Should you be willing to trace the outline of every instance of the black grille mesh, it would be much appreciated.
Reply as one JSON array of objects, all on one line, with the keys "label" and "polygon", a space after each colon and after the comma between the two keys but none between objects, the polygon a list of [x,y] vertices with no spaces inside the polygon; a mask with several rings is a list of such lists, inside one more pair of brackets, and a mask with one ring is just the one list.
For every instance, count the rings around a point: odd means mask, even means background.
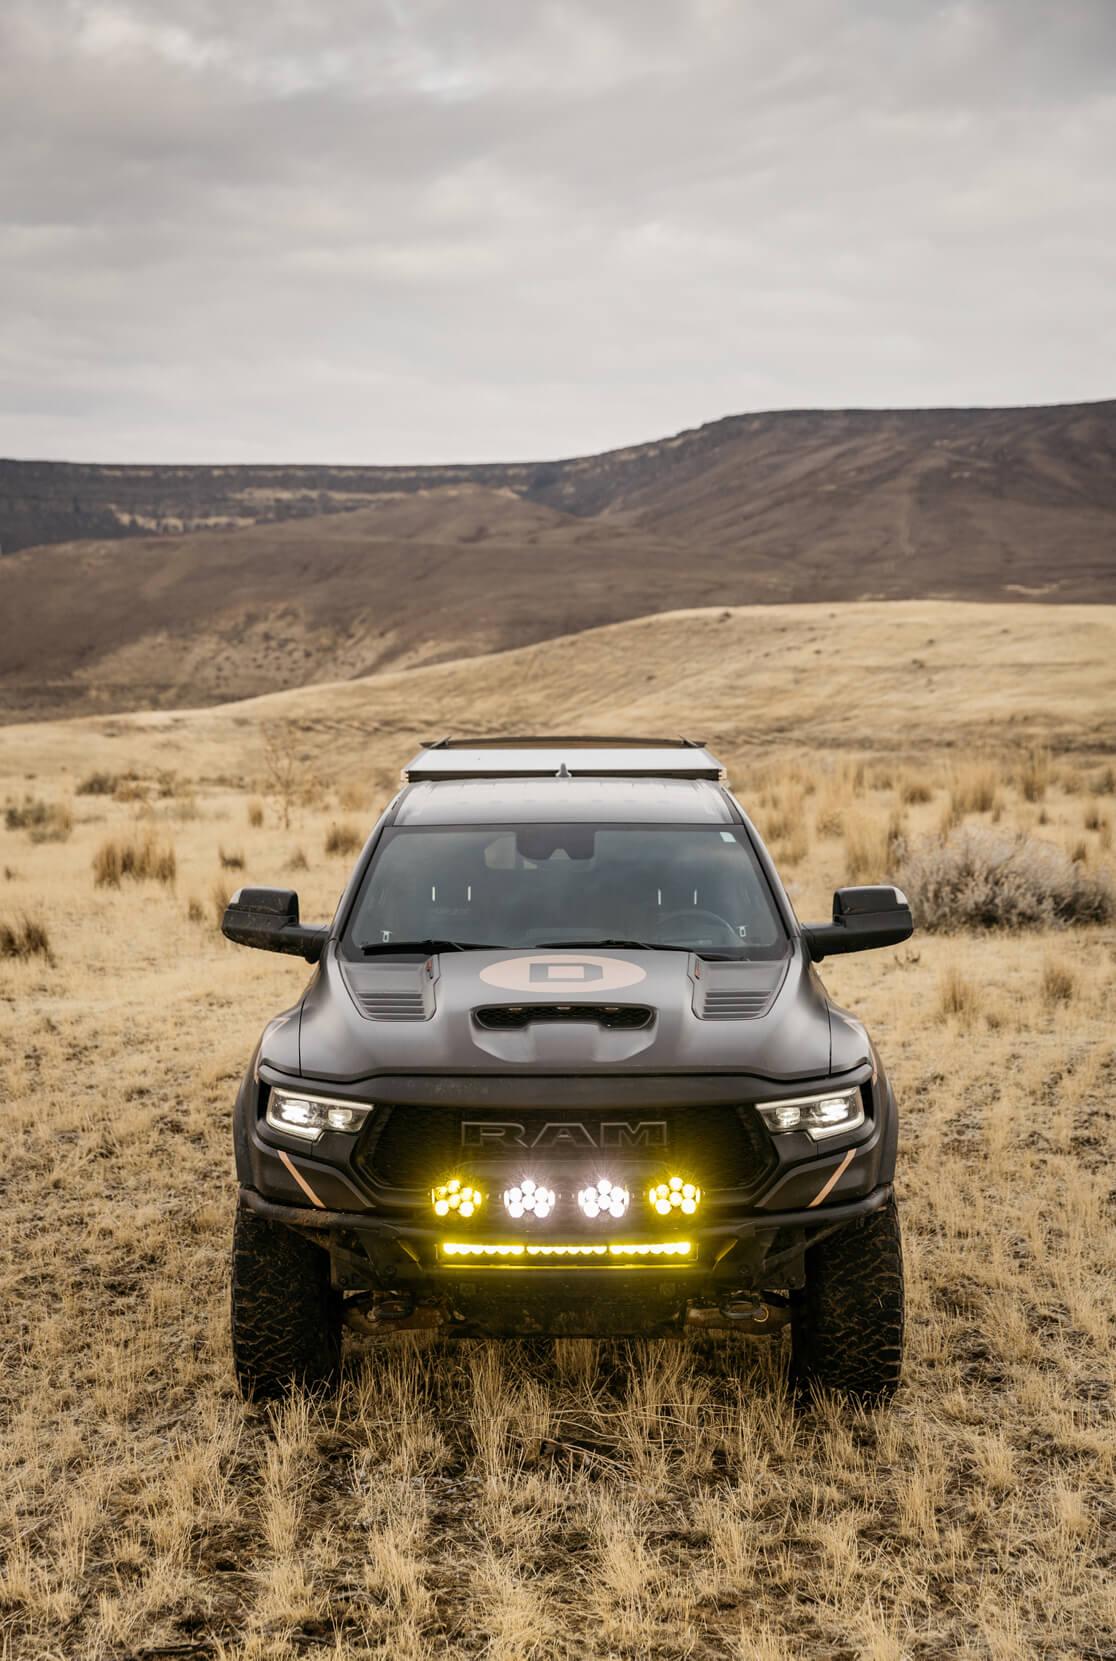
[{"label": "black grille mesh", "polygon": [[[733,1104],[662,1109],[605,1110],[523,1109],[504,1110],[407,1106],[381,1107],[358,1146],[354,1162],[371,1180],[395,1188],[424,1191],[464,1165],[469,1157],[461,1142],[461,1120],[523,1123],[528,1146],[544,1124],[573,1122],[584,1125],[592,1135],[601,1121],[665,1121],[668,1128],[667,1147],[638,1151],[633,1156],[657,1167],[664,1163],[685,1165],[707,1191],[725,1188],[756,1190],[777,1163],[770,1138],[752,1108]],[[525,1156],[521,1148],[507,1148],[508,1166],[521,1166]],[[545,1150],[534,1156],[545,1161]]]},{"label": "black grille mesh", "polygon": [[474,1010],[474,1019],[479,1026],[489,1030],[520,1030],[534,1023],[552,1023],[570,1021],[592,1021],[609,1030],[628,1030],[644,1028],[653,1020],[653,1011],[647,1006],[613,1006],[594,1004],[564,1004],[558,1005],[532,1004],[513,1006],[491,1006]]}]

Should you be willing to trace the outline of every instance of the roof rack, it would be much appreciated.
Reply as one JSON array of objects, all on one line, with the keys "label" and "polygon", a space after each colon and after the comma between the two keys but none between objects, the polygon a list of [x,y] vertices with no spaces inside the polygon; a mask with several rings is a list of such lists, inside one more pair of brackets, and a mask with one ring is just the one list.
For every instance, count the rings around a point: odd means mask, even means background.
[{"label": "roof rack", "polygon": [[682,738],[571,736],[443,739],[427,742],[401,773],[405,782],[518,777],[641,777],[722,780],[725,775],[721,764],[698,741]]}]

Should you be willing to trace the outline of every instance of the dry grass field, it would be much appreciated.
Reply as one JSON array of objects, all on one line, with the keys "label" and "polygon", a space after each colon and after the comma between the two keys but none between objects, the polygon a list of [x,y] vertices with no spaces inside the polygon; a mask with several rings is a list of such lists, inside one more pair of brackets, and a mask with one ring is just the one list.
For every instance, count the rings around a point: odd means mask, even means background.
[{"label": "dry grass field", "polygon": [[1116,1657],[1115,1289],[1116,1285],[1116,926],[920,933],[905,947],[825,963],[826,984],[868,1020],[888,1061],[903,1111],[899,1187],[908,1264],[909,1346],[905,1383],[889,1412],[861,1415],[829,1401],[796,1416],[786,1395],[784,1350],[756,1342],[481,1344],[451,1349],[416,1337],[353,1343],[339,1396],[250,1409],[234,1393],[226,1325],[226,1265],[235,1189],[228,1120],[237,1080],[265,1019],[299,994],[303,965],[225,944],[215,926],[225,895],[241,881],[290,882],[311,922],[329,914],[361,840],[416,740],[448,729],[691,730],[715,743],[788,879],[800,917],[824,917],[836,882],[888,878],[919,838],[973,828],[1046,843],[1086,887],[1112,873],[1116,790],[1116,610],[920,604],[674,614],[517,652],[197,712],[105,718],[0,730],[0,1110],[3,1122],[0,1657],[5,1661],[464,1656],[866,1661]]}]

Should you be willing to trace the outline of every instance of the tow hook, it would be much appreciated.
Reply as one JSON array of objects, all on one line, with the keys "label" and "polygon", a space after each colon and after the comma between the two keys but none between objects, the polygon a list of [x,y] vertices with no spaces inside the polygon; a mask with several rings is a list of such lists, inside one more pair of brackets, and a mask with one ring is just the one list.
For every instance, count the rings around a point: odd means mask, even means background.
[{"label": "tow hook", "polygon": [[738,1298],[729,1301],[721,1306],[721,1313],[732,1322],[749,1321],[757,1327],[768,1322],[770,1315],[770,1310],[764,1302],[745,1298]]},{"label": "tow hook", "polygon": [[371,1313],[375,1322],[394,1322],[408,1319],[414,1312],[413,1299],[391,1296],[375,1300]]},{"label": "tow hook", "polygon": [[719,1307],[691,1305],[687,1308],[684,1323],[685,1329],[712,1331],[739,1328],[754,1330],[773,1330],[783,1325],[789,1317],[789,1311],[785,1311],[751,1295],[739,1293],[728,1297]]}]

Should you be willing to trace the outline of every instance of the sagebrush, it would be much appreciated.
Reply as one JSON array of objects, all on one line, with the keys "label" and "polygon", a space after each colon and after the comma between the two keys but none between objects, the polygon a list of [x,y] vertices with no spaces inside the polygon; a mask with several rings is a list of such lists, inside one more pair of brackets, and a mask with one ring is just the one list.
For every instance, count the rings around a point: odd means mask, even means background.
[{"label": "sagebrush", "polygon": [[897,879],[909,898],[918,928],[927,930],[1036,928],[1111,921],[1116,915],[1116,889],[1106,871],[1089,869],[1052,844],[1020,833],[1010,835],[984,828],[967,828],[918,840],[901,858]]}]

